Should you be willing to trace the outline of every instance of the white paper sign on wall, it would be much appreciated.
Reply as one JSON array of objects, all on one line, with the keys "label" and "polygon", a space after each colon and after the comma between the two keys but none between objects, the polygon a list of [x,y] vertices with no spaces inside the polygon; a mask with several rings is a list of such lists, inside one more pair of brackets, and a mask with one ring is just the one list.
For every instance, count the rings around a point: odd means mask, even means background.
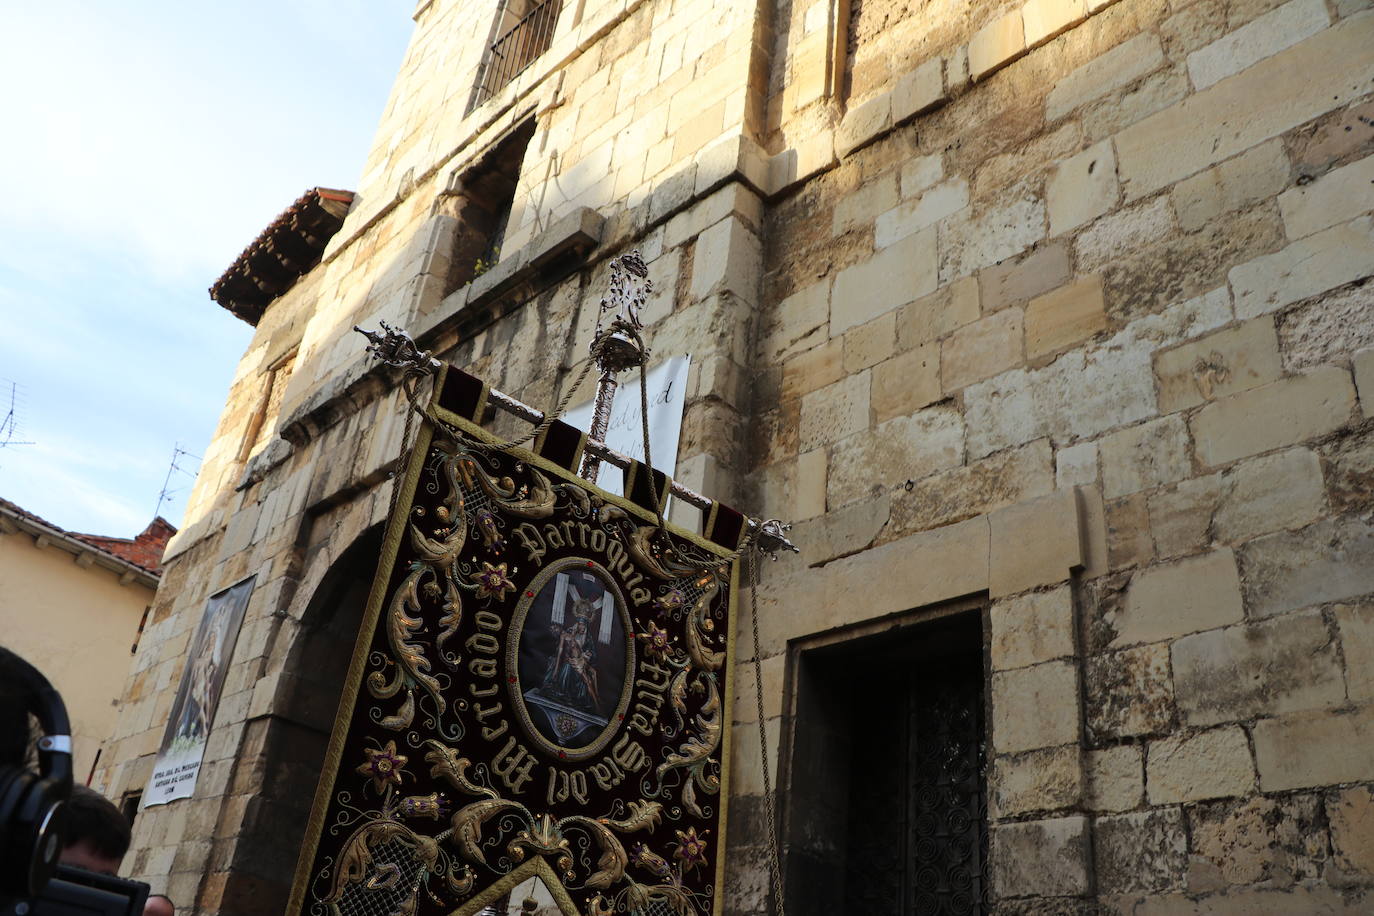
[{"label": "white paper sign on wall", "polygon": [[[690,363],[690,354],[671,358],[648,370],[646,379],[649,395],[649,421],[651,454],[655,468],[671,477],[675,471]],[[612,449],[637,460],[643,461],[643,438],[640,415],[641,403],[638,369],[620,374],[605,442]],[[623,495],[622,469],[603,461],[599,469],[597,485],[614,494]],[[593,405],[590,401],[568,410],[562,420],[586,432],[590,429]]]}]

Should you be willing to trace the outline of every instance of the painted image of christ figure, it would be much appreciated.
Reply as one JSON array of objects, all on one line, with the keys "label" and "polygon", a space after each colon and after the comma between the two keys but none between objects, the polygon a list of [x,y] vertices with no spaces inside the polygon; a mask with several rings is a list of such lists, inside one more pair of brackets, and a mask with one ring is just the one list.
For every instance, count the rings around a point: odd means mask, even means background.
[{"label": "painted image of christ figure", "polygon": [[626,677],[627,633],[611,581],[597,568],[572,566],[555,572],[542,582],[528,608],[519,638],[518,657],[519,691],[528,715],[529,725],[542,737],[559,748],[575,748],[587,744],[607,727],[621,698]]},{"label": "painted image of christ figure", "polygon": [[602,610],[591,599],[583,597],[575,587],[570,587],[572,622],[563,624],[551,623],[551,627],[557,636],[557,649],[544,680],[545,693],[583,710],[595,714],[599,703],[596,668],[597,646],[592,634]]}]

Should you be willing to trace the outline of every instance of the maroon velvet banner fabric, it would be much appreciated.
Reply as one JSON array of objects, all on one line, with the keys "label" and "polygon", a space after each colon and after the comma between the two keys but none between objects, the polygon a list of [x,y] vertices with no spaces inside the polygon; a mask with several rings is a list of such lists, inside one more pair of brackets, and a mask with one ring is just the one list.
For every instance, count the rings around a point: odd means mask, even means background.
[{"label": "maroon velvet banner fabric", "polygon": [[567,891],[556,895],[563,909],[588,914],[637,912],[703,914],[717,912],[723,841],[723,763],[728,732],[728,646],[735,564],[704,540],[658,528],[650,515],[545,461],[484,446],[465,423],[464,434],[422,435],[389,530],[383,561],[345,696],[297,878],[299,911],[313,914],[470,913],[536,871]]}]

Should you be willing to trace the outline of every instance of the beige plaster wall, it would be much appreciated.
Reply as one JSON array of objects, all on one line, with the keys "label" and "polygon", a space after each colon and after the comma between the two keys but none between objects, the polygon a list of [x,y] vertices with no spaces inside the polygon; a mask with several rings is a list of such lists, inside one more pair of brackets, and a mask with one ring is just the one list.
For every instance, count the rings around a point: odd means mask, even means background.
[{"label": "beige plaster wall", "polygon": [[75,772],[78,780],[84,782],[101,748],[109,754],[115,716],[129,677],[140,620],[153,599],[153,591],[136,583],[121,586],[119,574],[98,566],[80,566],[72,554],[52,546],[39,548],[31,535],[22,532],[0,533],[0,642],[37,666],[61,693],[72,721]]}]

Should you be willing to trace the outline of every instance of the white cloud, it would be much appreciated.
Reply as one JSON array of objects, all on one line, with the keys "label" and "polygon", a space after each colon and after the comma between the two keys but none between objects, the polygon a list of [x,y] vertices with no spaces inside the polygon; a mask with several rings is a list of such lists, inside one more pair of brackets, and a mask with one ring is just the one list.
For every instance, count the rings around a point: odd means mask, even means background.
[{"label": "white cloud", "polygon": [[[199,454],[208,443],[250,329],[208,300],[206,289],[246,245],[303,190],[316,185],[354,187],[411,29],[411,0],[242,0],[228,5],[150,0],[121,3],[70,0],[61,4],[12,4],[0,35],[0,117],[7,137],[0,154],[0,369],[28,389],[26,432],[40,444],[0,450],[0,494],[67,528],[117,535],[138,533],[151,516],[174,443]],[[188,490],[163,514],[178,519]]]}]

